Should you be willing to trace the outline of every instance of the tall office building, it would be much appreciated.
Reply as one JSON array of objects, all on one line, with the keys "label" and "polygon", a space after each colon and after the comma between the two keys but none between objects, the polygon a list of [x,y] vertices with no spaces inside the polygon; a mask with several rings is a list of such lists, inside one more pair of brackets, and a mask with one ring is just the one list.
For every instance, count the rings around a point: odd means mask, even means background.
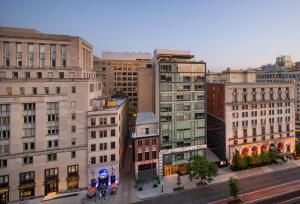
[{"label": "tall office building", "polygon": [[140,94],[143,95],[151,94],[153,93],[141,92],[139,94],[138,90],[139,74],[138,75],[139,70],[150,69],[151,71],[151,60],[152,56],[150,53],[146,53],[122,52],[103,52],[101,59],[94,57],[94,67],[97,73],[97,77],[103,82],[103,92],[106,94],[120,94],[120,93],[128,95],[128,99],[129,101],[128,105],[130,113],[134,115],[141,110],[144,111],[145,109],[138,110]]},{"label": "tall office building", "polygon": [[193,55],[188,51],[166,50],[160,50],[158,49],[154,51],[154,56],[153,60],[155,72],[155,112],[160,124],[160,142],[159,165],[159,171],[160,175],[170,175],[176,173],[183,174],[187,174],[188,168],[188,159],[195,154],[205,156],[206,142],[206,131],[205,88],[205,81],[206,65],[204,62],[195,60]]},{"label": "tall office building", "polygon": [[0,203],[26,199],[46,195],[52,192],[60,192],[88,186],[87,169],[87,111],[91,109],[92,99],[101,96],[101,83],[96,78],[96,74],[93,70],[93,49],[91,44],[79,37],[63,35],[57,35],[42,33],[36,30],[11,28],[0,28],[0,155]]},{"label": "tall office building", "polygon": [[233,70],[229,69],[225,71],[214,73],[208,71],[207,78],[207,101],[208,123],[207,139],[208,147],[212,149],[218,156],[222,160],[226,160],[230,163],[236,150],[242,155],[249,155],[264,152],[270,149],[277,149],[283,153],[293,153],[295,150],[295,112],[294,87],[292,83],[284,82],[269,83],[265,82],[256,82],[256,75],[255,71],[249,70]]}]

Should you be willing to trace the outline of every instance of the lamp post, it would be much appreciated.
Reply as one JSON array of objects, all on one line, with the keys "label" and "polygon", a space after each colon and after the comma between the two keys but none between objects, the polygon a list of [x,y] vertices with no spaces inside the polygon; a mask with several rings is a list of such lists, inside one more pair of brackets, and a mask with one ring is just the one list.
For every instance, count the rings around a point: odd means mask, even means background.
[{"label": "lamp post", "polygon": [[161,192],[165,191],[163,189],[163,176],[161,176]]}]

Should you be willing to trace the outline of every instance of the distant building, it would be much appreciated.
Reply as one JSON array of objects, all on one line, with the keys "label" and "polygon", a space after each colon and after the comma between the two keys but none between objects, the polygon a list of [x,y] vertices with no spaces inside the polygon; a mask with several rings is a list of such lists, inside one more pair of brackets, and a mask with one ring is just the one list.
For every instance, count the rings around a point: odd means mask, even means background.
[{"label": "distant building", "polygon": [[87,129],[88,135],[88,179],[91,186],[98,184],[105,183],[108,185],[120,181],[120,169],[123,164],[121,162],[125,151],[127,151],[127,147],[125,147],[125,142],[129,139],[128,132],[128,101],[127,97],[104,97],[93,100],[93,109],[87,113],[88,121],[88,125]]},{"label": "distant building", "polygon": [[206,146],[206,129],[205,82],[206,64],[202,61],[196,61],[190,51],[168,50],[162,50],[158,49],[154,51],[153,61],[155,72],[155,112],[156,116],[159,120],[160,138],[159,169],[159,175],[188,174],[188,159],[195,155],[200,155],[205,156]]},{"label": "distant building", "polygon": [[88,187],[87,168],[87,111],[91,109],[91,100],[102,95],[102,83],[96,79],[96,74],[93,70],[93,49],[91,44],[78,36],[58,35],[43,33],[32,29],[0,28],[0,154],[0,203],[28,199],[47,195],[48,193],[69,191]]},{"label": "distant building", "polygon": [[294,85],[291,83],[268,83],[256,82],[255,72],[250,70],[249,71],[233,70],[229,69],[218,74],[220,80],[218,81],[215,73],[208,73],[207,79],[215,78],[211,81],[207,82],[207,98],[208,126],[207,137],[208,147],[212,149],[222,160],[226,159],[231,162],[233,154],[237,149],[242,155],[250,155],[253,153],[260,153],[275,148],[284,153],[291,153],[295,151],[295,114]]},{"label": "distant building", "polygon": [[128,95],[129,104],[128,102],[129,111],[133,116],[139,111],[138,109],[139,103],[138,99],[144,96],[148,98],[147,94],[152,94],[147,92],[138,93],[139,81],[138,76],[139,69],[151,69],[151,63],[152,55],[149,53],[142,53],[120,52],[102,52],[102,59],[94,58],[94,67],[97,73],[97,77],[102,81],[104,86],[103,90],[105,94],[120,94],[120,93]]},{"label": "distant building", "polygon": [[294,68],[294,64],[292,60],[291,56],[287,55],[285,56],[284,55],[276,57],[276,65],[277,69],[292,69]]},{"label": "distant building", "polygon": [[137,180],[147,180],[155,178],[158,174],[158,166],[159,144],[159,126],[158,121],[154,113],[150,112],[145,112],[139,113],[137,115],[135,132],[132,135],[133,142],[134,146],[134,158],[135,172],[135,176]]}]

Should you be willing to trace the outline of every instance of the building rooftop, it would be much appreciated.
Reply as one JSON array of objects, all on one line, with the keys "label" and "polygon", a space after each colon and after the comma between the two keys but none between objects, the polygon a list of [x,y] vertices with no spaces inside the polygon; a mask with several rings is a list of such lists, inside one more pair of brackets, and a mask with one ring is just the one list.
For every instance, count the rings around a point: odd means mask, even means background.
[{"label": "building rooftop", "polygon": [[158,123],[158,121],[156,117],[153,112],[142,112],[137,114],[136,125],[142,125],[147,124]]},{"label": "building rooftop", "polygon": [[185,55],[189,56],[191,55],[191,51],[183,50],[176,50],[160,49],[156,49],[155,52],[158,55]]},{"label": "building rooftop", "polygon": [[114,60],[146,60],[151,60],[152,58],[152,57],[151,53],[143,52],[102,52],[102,56],[101,59]]}]

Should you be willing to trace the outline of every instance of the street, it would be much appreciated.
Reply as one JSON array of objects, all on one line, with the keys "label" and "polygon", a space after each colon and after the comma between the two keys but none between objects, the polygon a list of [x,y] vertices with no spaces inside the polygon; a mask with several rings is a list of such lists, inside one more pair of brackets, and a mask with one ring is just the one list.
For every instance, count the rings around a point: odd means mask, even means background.
[{"label": "street", "polygon": [[[228,184],[227,182],[222,182],[224,183],[215,184],[190,190],[185,191],[172,194],[142,201],[135,203],[146,204],[157,204],[161,203],[164,204],[183,203],[187,204],[202,203],[208,203],[213,201],[220,200],[230,197],[229,193]],[[295,168],[289,169],[281,171],[273,172],[269,174],[262,175],[245,178],[240,180],[241,190],[241,194],[242,194],[277,185],[293,181],[300,179],[300,166]]]}]

